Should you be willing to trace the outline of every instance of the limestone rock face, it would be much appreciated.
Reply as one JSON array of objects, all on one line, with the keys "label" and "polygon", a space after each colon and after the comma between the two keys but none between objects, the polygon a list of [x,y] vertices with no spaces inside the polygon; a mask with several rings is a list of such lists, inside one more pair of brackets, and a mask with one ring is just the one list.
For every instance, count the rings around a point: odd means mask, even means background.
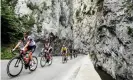
[{"label": "limestone rock face", "polygon": [[88,53],[89,52],[93,62],[96,65],[94,66],[99,66],[101,67],[114,78],[117,80],[132,80],[133,78],[133,1],[131,0],[73,0],[73,4],[74,16],[73,14],[74,23],[73,32],[76,45],[76,47],[80,48],[84,53]]},{"label": "limestone rock face", "polygon": [[[35,19],[35,23],[33,27],[32,25],[32,29],[31,31],[33,36],[37,42],[37,51],[35,52],[40,52],[42,47],[43,47],[43,40],[50,37],[50,36],[52,37],[50,41],[52,41],[52,46],[54,47],[55,45],[55,51],[56,49],[58,54],[60,53],[60,49],[57,50],[56,47],[61,48],[62,44],[66,44],[69,48],[71,45],[69,43],[73,44],[72,43],[72,42],[67,43],[68,41],[72,41],[72,13],[71,8],[72,4],[71,0],[18,0],[18,1],[15,7],[15,13],[16,13],[18,17],[29,16],[27,17],[31,16]],[[55,42],[58,41],[60,41],[59,42]],[[61,41],[61,44],[60,42]]]},{"label": "limestone rock face", "polygon": [[23,15],[28,15],[28,16],[32,15],[35,19],[36,22],[34,26],[33,27],[33,31],[32,31],[35,36],[42,37],[47,36],[45,35],[51,32],[55,35],[59,36],[61,38],[63,37],[71,39],[72,37],[71,23],[70,22],[72,18],[71,16],[70,18],[71,14],[70,5],[72,5],[68,3],[70,3],[70,1],[62,0],[18,0],[18,4],[17,2],[15,9],[15,13],[20,17],[25,16]]},{"label": "limestone rock face", "polygon": [[[79,50],[81,53],[90,54],[90,55],[95,66],[97,67],[99,66],[114,78],[117,80],[132,80],[133,78],[133,0],[18,0],[18,2],[16,5],[15,9],[15,13],[20,17],[26,15],[32,15],[35,19],[36,23],[34,25],[32,29],[32,36],[34,36],[36,40],[38,40],[36,39],[42,40],[52,34],[53,40],[52,44],[56,50],[56,53],[59,53],[61,45],[65,42],[67,46],[72,47],[75,49]],[[39,50],[42,43],[38,42],[38,50]],[[61,44],[58,43],[61,42]]]}]

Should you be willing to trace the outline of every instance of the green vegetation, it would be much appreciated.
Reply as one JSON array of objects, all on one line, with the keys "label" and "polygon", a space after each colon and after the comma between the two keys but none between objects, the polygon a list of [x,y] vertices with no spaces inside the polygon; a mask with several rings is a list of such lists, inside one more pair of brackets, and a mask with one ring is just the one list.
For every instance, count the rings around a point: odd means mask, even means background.
[{"label": "green vegetation", "polygon": [[[32,10],[36,10],[40,12],[41,13],[44,11],[40,10],[38,5],[36,4],[31,3],[33,2],[29,2],[28,4],[27,2],[27,7],[28,7]],[[41,3],[43,4],[39,4],[43,6],[41,7],[45,10],[46,10],[50,7],[48,6],[47,6],[46,2]]]},{"label": "green vegetation", "polygon": [[[94,15],[95,13],[95,12],[92,8],[91,6],[90,9],[88,11],[84,12],[83,13],[83,14],[88,15]],[[85,8],[86,8],[86,7],[85,6]]]},{"label": "green vegetation", "polygon": [[98,60],[97,56],[93,50],[89,55],[92,60],[97,62]]},{"label": "green vegetation", "polygon": [[97,8],[97,12],[101,12],[103,9],[103,4],[104,0],[98,0],[96,4],[97,4],[98,10]]},{"label": "green vegetation", "polygon": [[20,24],[19,20],[15,17],[14,12],[14,8],[11,6],[10,5],[6,0],[2,0],[2,6],[0,7],[2,7],[1,11],[2,9],[1,16],[1,22],[2,26],[1,24],[2,28],[1,26],[2,31],[1,29],[2,33],[1,35],[2,39],[2,44],[8,44],[12,42],[17,41],[15,40],[21,37],[18,37],[22,34],[22,30],[20,28]]},{"label": "green vegetation", "polygon": [[97,6],[103,3],[104,0],[98,0],[97,2]]},{"label": "green vegetation", "polygon": [[1,55],[1,59],[11,59],[13,57],[15,56],[11,53],[10,49],[11,51],[11,49],[6,47],[2,47],[1,52],[2,52]]},{"label": "green vegetation", "polygon": [[99,33],[102,33],[103,28],[106,28],[112,35],[116,36],[116,31],[115,33],[116,29],[115,31],[115,26],[111,26],[103,25],[99,27],[98,30]]},{"label": "green vegetation", "polygon": [[107,27],[108,31],[113,35],[116,36],[116,32],[114,31],[116,31],[116,27],[114,26],[109,26],[111,27]]},{"label": "green vegetation", "polygon": [[77,18],[78,22],[82,22],[80,21],[84,20],[80,17]]},{"label": "green vegetation", "polygon": [[39,7],[35,4],[32,3],[32,2],[28,2],[30,3],[27,3],[27,6],[32,10],[36,9],[39,10]]},{"label": "green vegetation", "polygon": [[97,12],[101,12],[103,9],[103,5],[99,6],[98,5]]},{"label": "green vegetation", "polygon": [[80,11],[78,9],[76,12],[76,17],[78,17],[80,13]]},{"label": "green vegetation", "polygon": [[43,9],[46,10],[50,7],[48,6],[47,6],[46,2],[43,2]]},{"label": "green vegetation", "polygon": [[31,27],[35,24],[35,20],[33,16],[31,15],[27,16],[29,15],[26,15],[24,16],[20,18],[19,17],[19,21],[23,22],[20,24],[24,26],[23,27],[27,29],[31,29]]},{"label": "green vegetation", "polygon": [[1,58],[4,59],[9,59],[13,57],[10,53],[9,55],[10,51],[8,51],[12,49],[11,48],[9,45],[14,44],[16,44],[17,41],[22,38],[23,34],[23,32],[30,30],[33,25],[34,25],[35,21],[32,15],[30,16],[26,16],[26,15],[22,17],[16,17],[15,13],[14,12],[14,5],[16,5],[15,3],[10,0],[2,0],[1,11],[1,38],[2,36],[1,43],[2,47],[1,48]]},{"label": "green vegetation", "polygon": [[84,8],[82,9],[86,10],[87,6],[87,5],[84,4]]},{"label": "green vegetation", "polygon": [[80,15],[80,10],[77,10],[76,13],[76,17],[78,22],[81,22],[83,20]]},{"label": "green vegetation", "polygon": [[132,36],[133,38],[133,28],[130,28],[128,25],[128,35]]},{"label": "green vegetation", "polygon": [[38,33],[41,32],[42,26],[37,26],[37,31]]},{"label": "green vegetation", "polygon": [[85,13],[88,15],[91,15],[91,11],[90,13],[91,10],[89,10]]},{"label": "green vegetation", "polygon": [[104,25],[103,25],[99,27],[98,30],[100,32],[102,32],[102,29],[108,26]]},{"label": "green vegetation", "polygon": [[126,13],[129,15],[131,15],[132,12],[131,12],[133,9],[133,5],[132,0],[127,0],[126,5],[124,5],[128,8],[127,9]]},{"label": "green vegetation", "polygon": [[93,11],[92,9],[92,15],[96,14],[95,13],[94,9]]}]

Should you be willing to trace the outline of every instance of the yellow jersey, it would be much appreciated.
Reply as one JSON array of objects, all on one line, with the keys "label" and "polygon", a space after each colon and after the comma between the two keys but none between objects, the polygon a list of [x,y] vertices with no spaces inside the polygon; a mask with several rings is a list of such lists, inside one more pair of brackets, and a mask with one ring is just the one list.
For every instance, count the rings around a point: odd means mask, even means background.
[{"label": "yellow jersey", "polygon": [[66,47],[62,47],[61,51],[67,51],[67,48]]}]

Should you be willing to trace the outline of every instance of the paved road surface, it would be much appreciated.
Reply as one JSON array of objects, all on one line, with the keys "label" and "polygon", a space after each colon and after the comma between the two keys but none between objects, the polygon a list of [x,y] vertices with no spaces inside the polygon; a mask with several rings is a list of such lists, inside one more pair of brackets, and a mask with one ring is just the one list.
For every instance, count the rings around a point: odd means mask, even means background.
[{"label": "paved road surface", "polygon": [[[61,57],[54,57],[53,60],[53,64],[50,66],[45,66],[43,69],[40,65],[40,63],[38,63],[38,67],[35,72],[31,72],[27,69],[26,71],[23,67],[23,69],[21,73],[18,77],[12,78],[8,77],[7,72],[6,74],[6,69],[8,61],[9,60],[2,60],[1,63],[1,80],[72,80],[72,78],[73,78],[76,76],[76,72],[78,72],[78,69],[81,64],[82,60],[85,57],[83,56],[78,56],[77,58],[70,60],[66,63],[64,64],[61,63]],[[38,62],[40,62],[40,58],[38,58]]]}]

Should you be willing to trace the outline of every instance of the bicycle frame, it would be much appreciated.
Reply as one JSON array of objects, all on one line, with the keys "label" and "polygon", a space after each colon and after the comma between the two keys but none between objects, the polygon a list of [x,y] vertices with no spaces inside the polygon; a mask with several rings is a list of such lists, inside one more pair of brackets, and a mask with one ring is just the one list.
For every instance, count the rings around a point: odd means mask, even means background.
[{"label": "bicycle frame", "polygon": [[16,62],[14,67],[18,67],[18,65],[20,62],[21,59],[24,65],[25,63],[26,65],[24,58],[25,55],[29,53],[27,53],[23,54],[20,50],[18,57],[18,60]]},{"label": "bicycle frame", "polygon": [[45,58],[45,59],[49,59],[50,55],[50,53],[46,50],[44,50],[44,54],[43,54]]},{"label": "bicycle frame", "polygon": [[[30,59],[29,59],[27,64],[27,61],[25,59],[25,55],[29,53],[26,53],[24,54],[20,51],[18,55],[17,55],[8,62],[7,67],[7,74],[12,77],[14,77],[20,74],[23,68],[24,65],[26,70],[28,67],[30,71],[34,71],[37,67],[37,65],[36,66],[33,70],[31,67],[33,66],[29,65],[30,63]],[[11,66],[18,67],[20,66],[21,67],[19,72],[15,74],[10,73],[10,69],[9,68],[13,60],[14,60],[14,63],[16,63]],[[37,63],[33,63],[35,64],[38,64],[38,59],[37,61],[37,57],[33,56],[33,57],[37,62]],[[23,65],[18,65],[21,63]],[[30,58],[29,56],[28,58]],[[13,53],[13,52],[12,51],[12,53]]]},{"label": "bicycle frame", "polygon": [[67,53],[62,53],[62,56],[67,57]]}]

